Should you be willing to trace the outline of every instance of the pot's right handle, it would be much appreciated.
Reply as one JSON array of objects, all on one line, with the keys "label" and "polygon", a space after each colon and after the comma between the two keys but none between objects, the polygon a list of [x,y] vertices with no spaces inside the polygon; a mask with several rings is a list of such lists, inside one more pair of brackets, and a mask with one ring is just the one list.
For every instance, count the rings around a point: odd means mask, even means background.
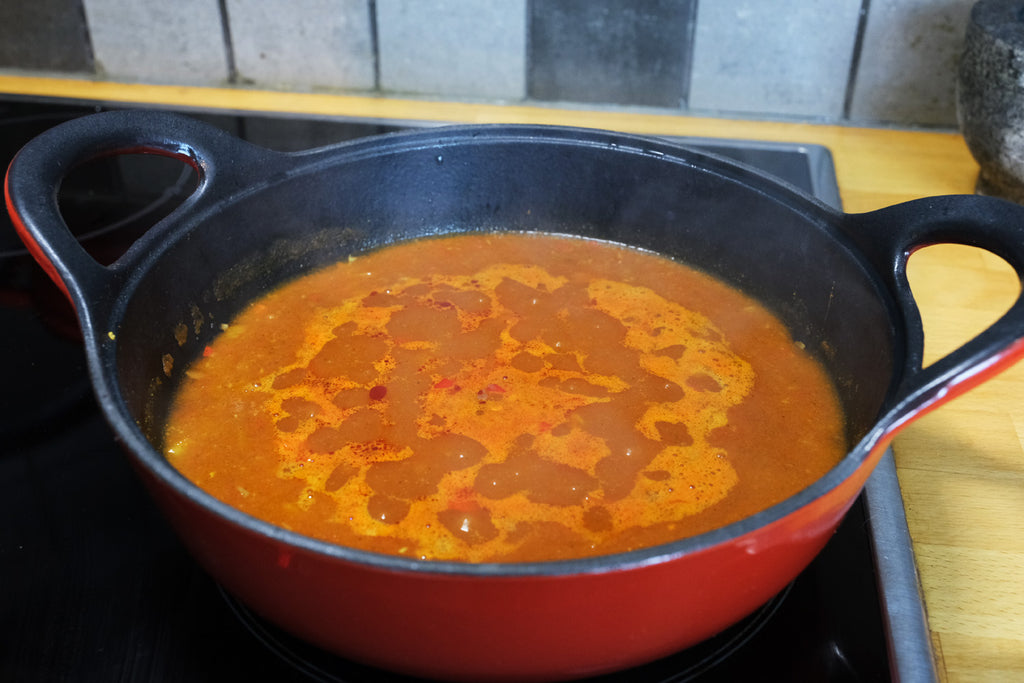
[{"label": "pot's right handle", "polygon": [[35,137],[15,156],[8,169],[5,181],[5,201],[15,228],[33,256],[72,302],[81,318],[93,307],[101,308],[115,296],[124,270],[119,262],[107,267],[95,261],[78,242],[62,218],[57,201],[57,192],[63,179],[74,166],[96,158],[118,154],[145,153],[169,156],[185,161],[197,171],[199,181],[196,191],[171,214],[175,218],[199,208],[204,201],[227,197],[244,190],[256,171],[261,178],[268,175],[268,162],[283,155],[247,143],[210,125],[188,117],[163,112],[128,110],[88,115],[65,122]]},{"label": "pot's right handle", "polygon": [[1005,314],[970,341],[923,369],[923,333],[920,316],[906,274],[907,259],[915,250],[932,244],[953,243],[983,248],[1003,258],[1015,271],[1020,282],[1024,285],[1024,206],[989,197],[966,195],[933,197],[909,202],[868,213],[846,215],[843,219],[844,228],[882,276],[904,317],[908,352],[901,379],[890,401],[890,409],[866,438],[869,448],[888,440],[906,424],[958,396],[1024,358],[1024,297],[1020,294]]}]

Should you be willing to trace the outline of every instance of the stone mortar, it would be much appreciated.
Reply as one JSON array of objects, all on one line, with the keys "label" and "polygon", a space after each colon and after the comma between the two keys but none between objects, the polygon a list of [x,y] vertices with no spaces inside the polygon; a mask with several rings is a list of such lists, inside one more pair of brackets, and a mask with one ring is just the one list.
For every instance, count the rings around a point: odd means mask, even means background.
[{"label": "stone mortar", "polygon": [[1024,0],[981,0],[973,6],[965,37],[963,53],[959,64],[957,90],[958,118],[961,130],[970,151],[981,167],[976,189],[977,193],[1001,197],[1024,204]]}]

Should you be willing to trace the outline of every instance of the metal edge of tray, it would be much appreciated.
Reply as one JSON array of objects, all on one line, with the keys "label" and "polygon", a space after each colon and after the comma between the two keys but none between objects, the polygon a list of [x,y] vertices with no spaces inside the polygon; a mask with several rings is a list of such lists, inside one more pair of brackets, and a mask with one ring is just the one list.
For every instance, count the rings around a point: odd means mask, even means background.
[{"label": "metal edge of tray", "polygon": [[[750,151],[783,152],[801,155],[808,167],[810,187],[799,187],[805,192],[809,191],[818,200],[838,210],[842,210],[842,203],[833,158],[830,150],[823,145],[738,139],[676,136],[663,138],[684,146],[689,146],[734,158],[736,153]],[[788,185],[795,185],[792,181],[776,175],[777,179]]]},{"label": "metal edge of tray", "polygon": [[866,484],[864,494],[888,643],[890,660],[894,681],[939,681],[923,599],[892,450],[888,448]]}]

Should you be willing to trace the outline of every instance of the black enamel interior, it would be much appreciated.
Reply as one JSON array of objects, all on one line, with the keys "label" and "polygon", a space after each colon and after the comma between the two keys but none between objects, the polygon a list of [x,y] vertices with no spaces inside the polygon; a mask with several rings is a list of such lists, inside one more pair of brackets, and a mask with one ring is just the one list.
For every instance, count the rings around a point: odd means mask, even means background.
[{"label": "black enamel interior", "polygon": [[[541,231],[582,235],[652,250],[703,269],[745,290],[772,308],[806,347],[826,364],[837,385],[847,412],[851,444],[873,424],[894,374],[895,330],[883,291],[838,230],[836,214],[752,170],[694,152],[653,143],[638,148],[632,139],[552,130],[494,128],[392,136],[296,158],[269,158],[262,176],[253,177],[254,191],[241,198],[209,196],[213,207],[196,213],[159,236],[166,249],[123,295],[123,316],[116,313],[119,382],[132,415],[156,440],[179,372],[166,378],[162,360],[168,353],[180,371],[246,303],[274,286],[323,265],[394,241],[472,230]],[[190,341],[179,348],[172,330],[184,323]],[[290,171],[276,174],[274,164]]]}]

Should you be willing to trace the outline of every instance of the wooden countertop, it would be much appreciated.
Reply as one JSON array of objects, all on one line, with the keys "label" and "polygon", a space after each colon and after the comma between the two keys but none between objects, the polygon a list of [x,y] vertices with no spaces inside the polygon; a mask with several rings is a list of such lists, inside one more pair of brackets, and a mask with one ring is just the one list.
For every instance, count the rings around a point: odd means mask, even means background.
[{"label": "wooden countertop", "polygon": [[[939,672],[944,680],[1024,680],[1024,400],[1024,366],[1020,365],[916,422],[898,437],[893,447],[924,594]],[[482,123],[515,122],[574,125],[648,134],[741,138],[821,144],[832,151],[845,210],[859,213],[921,196],[972,192],[978,169],[959,134],[949,133],[703,118],[666,114],[388,99],[320,94],[295,94],[248,90],[104,83],[85,80],[0,76],[0,93],[165,107],[281,112],[350,118]],[[927,363],[961,344],[1005,311],[1020,289],[1010,267],[991,254],[966,247],[943,245],[925,248],[914,255],[909,264],[911,282],[925,322]]]}]

